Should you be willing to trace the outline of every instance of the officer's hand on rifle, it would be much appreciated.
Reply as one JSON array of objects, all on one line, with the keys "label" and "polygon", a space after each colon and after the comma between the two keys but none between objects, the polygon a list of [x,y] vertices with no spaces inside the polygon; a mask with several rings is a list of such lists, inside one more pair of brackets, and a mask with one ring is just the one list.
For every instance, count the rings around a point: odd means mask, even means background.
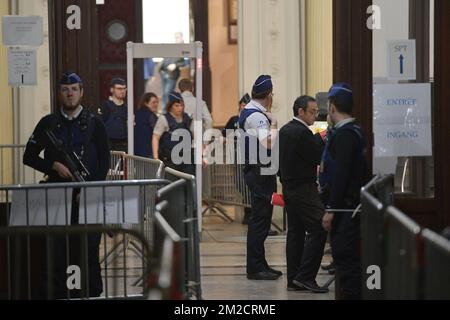
[{"label": "officer's hand on rifle", "polygon": [[72,181],[76,181],[75,180],[73,176],[68,168],[62,164],[58,162],[54,162],[52,169],[58,173],[60,177],[66,179],[71,179]]}]

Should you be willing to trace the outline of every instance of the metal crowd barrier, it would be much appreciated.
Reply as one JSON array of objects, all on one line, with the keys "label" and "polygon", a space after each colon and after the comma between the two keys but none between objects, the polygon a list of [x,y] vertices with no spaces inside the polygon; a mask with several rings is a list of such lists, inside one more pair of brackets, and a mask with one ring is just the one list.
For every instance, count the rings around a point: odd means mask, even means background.
[{"label": "metal crowd barrier", "polygon": [[[120,181],[56,184],[46,184],[26,186],[0,186],[0,216],[3,223],[11,230],[16,227],[49,227],[58,226],[67,228],[77,224],[85,226],[90,225],[126,226],[140,233],[150,250],[153,245],[153,216],[155,212],[155,198],[157,189],[170,183],[164,180],[142,180],[140,181]],[[132,242],[135,248],[130,252],[136,257],[143,260],[147,257],[140,241],[135,242],[134,237],[129,237],[127,233],[123,233],[124,237],[120,243],[112,243],[105,240],[109,245],[104,245],[99,256],[100,262],[106,271],[112,261],[122,261],[125,267],[127,262],[122,258],[130,255],[128,248]],[[32,252],[30,246],[33,242],[28,238],[26,245],[28,255]],[[109,259],[113,252],[116,259]],[[143,279],[142,275],[135,280]],[[125,295],[128,295],[124,284]],[[109,235],[114,238],[114,234]]]},{"label": "metal crowd barrier", "polygon": [[[0,264],[1,268],[0,277],[0,298],[10,300],[47,300],[136,299],[148,299],[150,289],[146,281],[142,287],[132,286],[130,282],[137,277],[149,278],[150,272],[150,262],[151,252],[147,242],[139,232],[120,228],[93,226],[50,226],[40,227],[32,226],[30,227],[18,227],[0,228],[0,249],[1,257]],[[94,256],[100,251],[106,251],[108,246],[117,242],[119,234],[123,239],[125,234],[140,243],[142,255],[138,257],[131,255],[125,255],[112,266],[100,265]],[[97,239],[99,245],[93,245],[93,239]]]},{"label": "metal crowd barrier", "polygon": [[[161,161],[148,159],[135,156],[130,156],[123,152],[112,151],[111,154],[111,160],[110,169],[107,180],[112,181],[147,180],[145,179],[160,179],[164,173],[164,166]],[[148,190],[150,192],[146,194],[146,207],[147,209],[144,227],[146,227],[144,231],[146,238],[150,239],[153,232],[152,228],[153,226],[151,220],[154,213],[156,192],[157,188],[156,187]],[[108,261],[112,261],[121,251],[116,249],[120,247],[114,247],[102,258]],[[134,251],[137,254],[139,254],[139,246],[131,240],[126,239],[127,246],[121,248],[121,249]],[[138,283],[142,280],[141,278]]]},{"label": "metal crowd barrier", "polygon": [[221,158],[223,159],[222,163],[216,163],[209,165],[204,169],[203,176],[203,201],[206,206],[203,214],[210,212],[222,218],[229,223],[234,221],[227,213],[223,205],[235,206],[249,208],[251,207],[251,200],[250,191],[246,185],[244,179],[244,166],[237,161],[237,149],[232,147],[233,145],[229,143],[224,143],[222,139],[213,141],[209,147],[221,153],[216,155],[216,159]]},{"label": "metal crowd barrier", "polygon": [[421,274],[422,261],[420,245],[421,237],[421,227],[407,216],[394,207],[390,207],[386,210],[385,239],[385,248],[384,267],[381,269],[384,274],[382,285],[384,289],[384,298],[388,300],[413,300],[422,299]]},{"label": "metal crowd barrier", "polygon": [[38,183],[38,179],[42,178],[42,175],[39,177],[37,172],[30,168],[24,165],[22,161],[25,150],[25,145],[0,145],[0,185],[8,185],[29,184]]},{"label": "metal crowd barrier", "polygon": [[[384,217],[385,211],[387,207],[393,204],[394,182],[394,176],[390,175],[384,177],[376,176],[369,184],[362,188],[361,193],[361,217],[360,221],[361,231],[361,256],[362,270],[366,270],[370,266],[383,266],[383,261]],[[383,298],[383,290],[369,290],[366,285],[362,285],[362,297],[366,300],[378,300]],[[363,279],[364,284],[367,279]]]},{"label": "metal crowd barrier", "polygon": [[165,179],[172,181],[170,185],[160,189],[157,194],[157,198],[159,202],[157,206],[164,218],[174,230],[182,238],[182,243],[179,262],[183,274],[184,298],[202,300],[202,295],[200,265],[200,242],[197,212],[196,185],[196,181],[194,176],[189,175],[167,168],[165,170]]},{"label": "metal crowd barrier", "polygon": [[156,179],[160,179],[164,174],[164,165],[162,161],[127,155],[126,153],[113,151],[111,154],[111,161],[110,170],[108,176],[108,180],[135,180]]},{"label": "metal crowd barrier", "polygon": [[[149,300],[182,300],[185,296],[186,288],[184,263],[181,256],[183,244],[183,240],[164,218],[161,213],[157,211],[155,214],[155,221],[156,225],[155,232],[155,247],[154,256],[155,264],[153,269],[157,271],[152,277],[152,282],[151,286],[154,288],[150,293]],[[164,211],[167,206],[167,202],[164,202],[159,205],[157,210]]]},{"label": "metal crowd barrier", "polygon": [[424,229],[422,233],[424,248],[424,299],[429,300],[450,300],[450,241],[428,229]]}]

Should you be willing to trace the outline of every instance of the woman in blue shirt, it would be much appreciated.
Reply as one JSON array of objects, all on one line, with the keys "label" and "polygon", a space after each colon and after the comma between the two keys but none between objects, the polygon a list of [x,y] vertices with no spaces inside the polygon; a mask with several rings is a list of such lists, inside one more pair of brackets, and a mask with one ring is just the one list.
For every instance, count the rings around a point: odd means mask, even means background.
[{"label": "woman in blue shirt", "polygon": [[159,99],[154,93],[150,92],[143,95],[140,101],[138,109],[135,114],[135,155],[138,156],[153,159],[152,145],[152,141],[153,131],[155,126],[158,119],[158,115],[157,115],[159,103]]}]

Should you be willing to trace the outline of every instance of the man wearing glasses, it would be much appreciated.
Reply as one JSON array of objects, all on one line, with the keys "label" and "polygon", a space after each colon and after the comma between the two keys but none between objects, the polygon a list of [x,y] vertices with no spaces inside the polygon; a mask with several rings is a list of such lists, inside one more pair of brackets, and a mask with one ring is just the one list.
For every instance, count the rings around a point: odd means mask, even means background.
[{"label": "man wearing glasses", "polygon": [[118,151],[127,152],[127,142],[128,136],[127,132],[128,110],[126,102],[127,88],[125,80],[118,78],[113,78],[110,85],[111,96],[102,105],[99,111],[102,120],[105,125],[110,142],[112,151]]},{"label": "man wearing glasses", "polygon": [[316,100],[308,96],[302,96],[295,101],[293,109],[294,113],[294,119],[280,130],[279,136],[280,142],[280,174],[288,219],[288,229],[286,250],[287,258],[287,291],[297,291],[308,290],[315,293],[326,293],[329,289],[318,286],[316,279],[322,258],[327,235],[321,225],[325,210],[318,193],[317,178],[317,168],[320,163],[324,145],[320,134],[314,135],[309,128],[314,124],[319,114],[319,110]]}]

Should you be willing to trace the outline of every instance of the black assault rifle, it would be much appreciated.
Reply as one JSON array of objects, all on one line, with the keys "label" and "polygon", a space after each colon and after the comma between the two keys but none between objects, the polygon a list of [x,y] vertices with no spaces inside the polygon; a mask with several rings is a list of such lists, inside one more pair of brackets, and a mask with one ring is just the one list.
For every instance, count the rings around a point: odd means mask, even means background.
[{"label": "black assault rifle", "polygon": [[85,180],[90,174],[78,155],[74,152],[68,152],[62,141],[56,137],[52,131],[48,130],[46,133],[50,141],[53,146],[63,157],[65,164],[77,182],[85,182]]}]

